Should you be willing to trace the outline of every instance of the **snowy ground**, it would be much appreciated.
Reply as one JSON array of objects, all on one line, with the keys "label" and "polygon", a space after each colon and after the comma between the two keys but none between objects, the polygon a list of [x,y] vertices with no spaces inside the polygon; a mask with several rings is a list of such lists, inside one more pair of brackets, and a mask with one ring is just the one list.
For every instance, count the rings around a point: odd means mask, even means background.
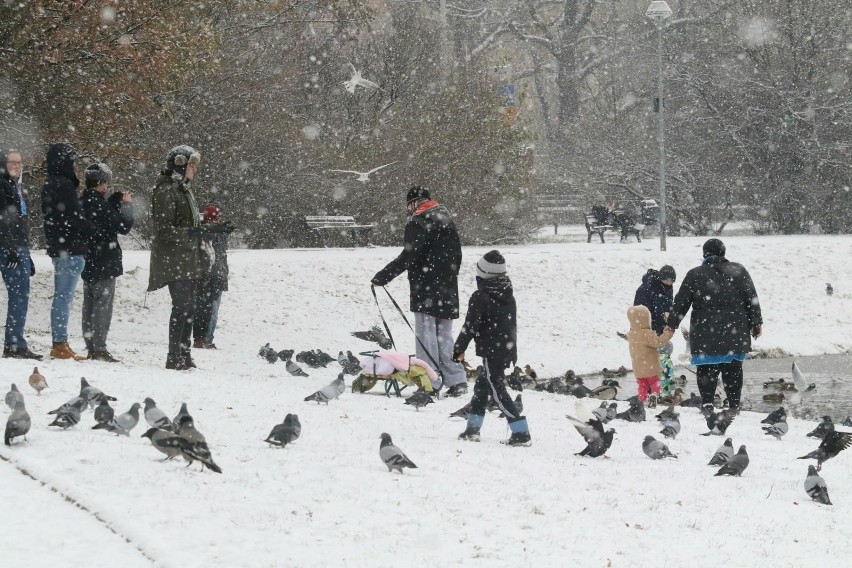
[{"label": "snowy ground", "polygon": [[[168,294],[163,290],[146,296],[147,253],[126,252],[125,269],[142,268],[120,279],[110,348],[125,364],[49,361],[40,366],[51,387],[39,398],[25,391],[34,426],[27,443],[0,449],[0,497],[5,504],[0,525],[0,566],[41,566],[84,547],[102,563],[146,563],[146,556],[165,566],[391,566],[395,565],[680,566],[687,557],[696,565],[838,566],[852,551],[852,488],[848,483],[852,452],[845,452],[822,468],[835,507],[813,504],[802,490],[807,462],[794,460],[818,445],[804,435],[814,424],[795,420],[781,443],[761,435],[758,414],[744,413],[729,430],[735,445],[746,444],[753,462],[742,478],[717,478],[706,464],[721,440],[699,436],[705,429],[695,409],[682,409],[683,433],[669,446],[681,459],[652,463],[641,451],[641,438],[660,429],[654,424],[615,423],[616,440],[605,461],[574,457],[584,444],[563,415],[573,412],[574,398],[529,392],[523,397],[535,444],[518,450],[497,444],[507,435],[505,423],[492,416],[486,420],[481,445],[457,442],[463,423],[446,417],[466,400],[444,400],[419,412],[384,396],[345,394],[326,408],[301,400],[336,376],[336,365],[300,380],[255,356],[267,340],[278,349],[360,350],[369,346],[347,334],[379,322],[368,284],[371,276],[397,253],[397,249],[233,251],[231,289],[223,300],[216,352],[195,352],[200,370],[180,374],[164,371]],[[677,238],[663,257],[655,240],[636,244],[557,244],[504,248],[519,304],[519,355],[543,375],[630,365],[626,345],[614,333],[627,327],[625,313],[645,268],[671,263],[681,276],[699,262],[702,239]],[[842,352],[852,348],[852,237],[726,237],[730,259],[745,263],[754,278],[764,310],[765,334],[755,347],[804,354]],[[185,400],[225,474],[218,475],[174,462],[162,463],[138,427],[129,440],[91,430],[91,412],[69,432],[48,430],[46,412],[76,394],[81,375],[117,398],[120,411],[150,395],[170,414]],[[48,351],[50,262],[39,255],[28,329],[33,349]],[[388,431],[421,469],[391,476],[378,459],[379,433]],[[285,450],[267,448],[261,441],[286,412],[298,413],[304,427],[301,439]],[[465,299],[474,287],[473,263],[486,249],[466,248],[461,291]],[[7,359],[0,363],[5,381],[24,385],[32,366]],[[78,296],[71,325],[71,345],[81,351]],[[393,332],[412,348],[413,340],[398,317],[389,317]],[[406,306],[408,287],[403,276],[388,289]],[[25,518],[8,529],[11,504]],[[75,549],[61,545],[72,525]],[[22,476],[13,466],[25,469],[47,487]],[[84,505],[90,514],[69,504],[63,495]],[[824,294],[825,281],[834,284],[834,297]],[[620,399],[634,393],[628,384]]]}]

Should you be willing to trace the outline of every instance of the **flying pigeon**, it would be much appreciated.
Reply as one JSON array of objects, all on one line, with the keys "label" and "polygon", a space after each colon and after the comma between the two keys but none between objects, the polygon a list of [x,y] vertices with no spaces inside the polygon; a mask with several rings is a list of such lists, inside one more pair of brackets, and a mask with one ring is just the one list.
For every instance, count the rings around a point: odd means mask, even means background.
[{"label": "flying pigeon", "polygon": [[373,326],[369,331],[361,331],[351,332],[351,335],[360,339],[376,343],[384,350],[392,349],[393,344],[389,338],[387,337],[379,326]]},{"label": "flying pigeon", "polygon": [[741,445],[737,453],[728,459],[728,460],[719,470],[714,476],[720,476],[727,475],[740,477],[749,464],[749,459],[745,445]]},{"label": "flying pigeon", "polygon": [[663,443],[656,440],[653,436],[647,435],[644,439],[642,446],[643,452],[649,457],[654,460],[662,459],[667,457],[671,457],[677,459],[677,456],[671,453],[668,447]]},{"label": "flying pigeon", "polygon": [[836,456],[841,451],[848,448],[852,443],[852,433],[838,432],[834,430],[827,432],[820,445],[817,449],[804,456],[797,459],[818,459],[817,471],[820,471],[822,463]]},{"label": "flying pigeon", "polygon": [[315,401],[319,404],[320,403],[328,404],[329,401],[338,398],[345,390],[345,386],[344,373],[340,373],[336,379],[329,384],[304,399],[306,401]]},{"label": "flying pigeon", "polygon": [[633,396],[628,399],[629,407],[626,411],[615,414],[617,419],[625,420],[631,422],[644,422],[646,418],[646,414],[644,406],[637,396]]},{"label": "flying pigeon", "polygon": [[835,427],[832,418],[827,415],[823,416],[822,420],[815,429],[808,433],[806,436],[816,438],[823,439],[828,432],[834,431]]},{"label": "flying pigeon", "polygon": [[[181,454],[179,437],[172,432],[155,428],[149,428],[141,437],[149,439],[153,447],[166,456],[163,461],[171,459]],[[173,442],[165,443],[164,440],[174,440]]]},{"label": "flying pigeon", "polygon": [[703,410],[706,419],[706,423],[709,431],[700,435],[704,436],[717,435],[721,436],[725,434],[728,428],[734,420],[735,414],[726,409],[719,412],[714,412],[708,408],[707,410]]},{"label": "flying pigeon", "polygon": [[832,296],[834,291],[832,286],[830,283],[826,283],[826,293],[828,296]]},{"label": "flying pigeon", "polygon": [[277,353],[278,358],[282,361],[286,361],[292,358],[296,350],[289,349],[285,349],[278,352]]},{"label": "flying pigeon", "polygon": [[31,420],[29,415],[25,408],[25,404],[23,398],[16,400],[12,413],[8,416],[4,436],[4,441],[5,445],[10,446],[12,441],[15,437],[26,436],[30,429],[31,425]]},{"label": "flying pigeon", "polygon": [[789,431],[789,427],[785,419],[762,427],[763,430],[766,435],[770,435],[774,437],[780,441],[783,436]]},{"label": "flying pigeon", "polygon": [[681,430],[681,425],[679,421],[679,414],[676,413],[672,416],[667,416],[663,419],[661,419],[661,424],[663,428],[660,432],[666,438],[675,439],[677,435]]},{"label": "flying pigeon", "polygon": [[352,71],[352,78],[343,82],[344,87],[349,93],[354,94],[357,86],[378,90],[383,90],[375,83],[363,78],[361,72],[358,71],[351,62],[348,64]]},{"label": "flying pigeon", "polygon": [[353,375],[358,375],[361,371],[360,361],[349,351],[345,354],[340,350],[337,360],[343,369],[344,374]]},{"label": "flying pigeon", "polygon": [[270,346],[270,343],[266,343],[259,351],[258,354],[260,357],[265,359],[268,363],[272,364],[276,362],[279,358],[278,354],[275,349]]},{"label": "flying pigeon", "polygon": [[6,393],[5,398],[5,402],[8,407],[13,410],[14,410],[18,401],[23,402],[24,399],[22,394],[18,390],[17,386],[13,382],[11,385],[10,391]]},{"label": "flying pigeon", "polygon": [[382,433],[380,447],[380,458],[387,467],[389,472],[396,470],[402,474],[404,468],[418,468],[397,446],[393,444],[390,434]]},{"label": "flying pigeon", "polygon": [[779,407],[778,409],[768,414],[760,423],[767,424],[772,424],[782,420],[786,420],[787,416],[786,411],[784,407]]},{"label": "flying pigeon", "polygon": [[96,424],[92,429],[104,429],[119,435],[129,436],[130,431],[138,425],[139,417],[139,411],[142,405],[138,403],[134,403],[127,412],[117,416],[109,422]]},{"label": "flying pigeon", "polygon": [[720,446],[708,464],[712,466],[719,466],[723,465],[734,455],[734,451],[731,438],[727,438],[721,447]]},{"label": "flying pigeon", "polygon": [[816,468],[812,465],[808,465],[808,473],[804,482],[804,487],[807,494],[814,500],[827,505],[832,505],[824,479],[818,474]]},{"label": "flying pigeon", "polygon": [[114,401],[118,400],[114,397],[107,395],[97,388],[90,385],[87,381],[85,377],[81,377],[81,388],[79,396],[82,398],[86,399],[90,408],[94,408],[101,400],[105,399],[110,401]]},{"label": "flying pigeon", "polygon": [[369,176],[374,173],[398,162],[394,161],[372,169],[366,172],[355,171],[351,170],[341,170],[333,169],[329,170],[330,172],[347,173],[357,174],[356,181],[360,182],[365,183],[369,181]]},{"label": "flying pigeon", "polygon": [[34,367],[33,373],[29,376],[29,383],[32,388],[40,395],[41,391],[48,387],[45,377],[39,372],[38,367]]},{"label": "flying pigeon", "polygon": [[406,398],[404,404],[414,406],[419,412],[419,409],[428,405],[434,402],[431,395],[424,390],[418,390],[410,396]]},{"label": "flying pigeon", "polygon": [[188,412],[187,405],[186,402],[182,403],[178,413],[175,416],[172,421],[172,426],[176,429],[177,425],[181,420],[182,418],[186,416],[192,419],[192,416]]},{"label": "flying pigeon", "polygon": [[48,426],[56,426],[63,429],[66,429],[79,423],[82,410],[86,408],[88,404],[86,400],[80,397],[75,398],[56,409],[48,413],[56,415],[55,420]]},{"label": "flying pigeon", "polygon": [[450,418],[456,417],[466,419],[470,411],[472,406],[472,402],[469,402],[459,409],[455,411],[450,414]]},{"label": "flying pigeon", "polygon": [[94,410],[94,417],[97,424],[105,424],[113,420],[114,416],[114,409],[110,405],[108,399],[102,399],[99,405]]},{"label": "flying pigeon", "polygon": [[296,361],[299,362],[304,363],[312,368],[325,368],[328,364],[313,351],[303,351],[296,355]]},{"label": "flying pigeon", "polygon": [[293,376],[304,377],[309,376],[298,364],[289,359],[285,361],[285,366],[288,373]]},{"label": "flying pigeon", "polygon": [[161,409],[156,406],[156,402],[149,397],[144,399],[145,408],[144,409],[144,418],[150,427],[169,431],[173,431],[173,427],[172,423]]},{"label": "flying pigeon", "polygon": [[604,455],[612,443],[615,430],[611,429],[604,431],[603,423],[599,420],[578,401],[575,403],[575,412],[579,417],[567,416],[567,417],[578,432],[584,439],[587,445],[583,450],[575,454],[579,456],[588,456],[594,458]]},{"label": "flying pigeon", "polygon": [[281,424],[274,426],[268,436],[264,441],[274,446],[283,447],[299,438],[301,431],[301,425],[297,415],[288,413]]}]

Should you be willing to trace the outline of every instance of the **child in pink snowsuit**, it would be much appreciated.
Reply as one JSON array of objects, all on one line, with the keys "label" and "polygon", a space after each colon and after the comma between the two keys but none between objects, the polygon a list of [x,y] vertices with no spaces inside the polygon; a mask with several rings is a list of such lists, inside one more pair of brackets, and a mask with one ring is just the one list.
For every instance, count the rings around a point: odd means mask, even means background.
[{"label": "child in pink snowsuit", "polygon": [[627,334],[631,359],[638,388],[638,398],[643,402],[648,399],[649,392],[658,394],[660,390],[659,376],[661,371],[658,349],[672,339],[673,331],[669,327],[659,336],[651,328],[651,314],[647,307],[638,304],[628,309],[627,314],[630,324],[630,330]]}]

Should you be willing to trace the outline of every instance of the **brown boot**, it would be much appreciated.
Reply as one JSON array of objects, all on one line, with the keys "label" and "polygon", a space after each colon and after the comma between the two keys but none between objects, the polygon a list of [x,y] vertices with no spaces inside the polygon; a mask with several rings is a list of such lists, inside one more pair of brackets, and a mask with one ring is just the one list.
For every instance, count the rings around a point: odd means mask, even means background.
[{"label": "brown boot", "polygon": [[50,353],[51,358],[56,359],[72,359],[76,361],[86,360],[86,357],[75,354],[67,342],[54,343]]},{"label": "brown boot", "polygon": [[193,344],[193,348],[198,349],[205,349],[207,348],[207,344],[203,338],[196,338]]}]

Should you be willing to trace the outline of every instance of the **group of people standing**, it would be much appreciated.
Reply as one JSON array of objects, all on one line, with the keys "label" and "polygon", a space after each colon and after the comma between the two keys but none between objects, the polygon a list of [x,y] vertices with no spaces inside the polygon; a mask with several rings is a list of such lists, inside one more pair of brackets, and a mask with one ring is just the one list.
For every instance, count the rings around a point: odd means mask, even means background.
[{"label": "group of people standing", "polygon": [[[127,235],[133,227],[135,217],[131,192],[109,190],[114,174],[104,162],[94,162],[85,169],[82,193],[77,172],[78,154],[72,145],[60,143],[49,146],[46,157],[47,176],[40,194],[46,247],[54,267],[54,291],[50,314],[52,342],[50,357],[57,359],[118,361],[107,348],[107,340],[111,323],[117,277],[123,274],[122,252],[117,235]],[[230,224],[221,223],[221,211],[215,206],[207,206],[202,216],[188,186],[201,157],[191,148],[182,145],[168,153],[166,172],[161,176],[154,194],[154,223],[156,232],[151,258],[152,266],[150,291],[169,283],[173,301],[168,368],[188,368],[194,365],[188,353],[189,334],[195,329],[195,348],[215,348],[213,340],[221,292],[227,289],[227,234],[232,231]],[[35,267],[30,256],[29,211],[22,181],[23,160],[20,151],[8,150],[0,154],[0,267],[8,298],[3,357],[41,360],[43,356],[30,350],[24,334],[29,304],[30,280],[35,274]],[[82,277],[83,283],[82,333],[87,352],[86,356],[76,354],[68,343],[68,324],[75,291]],[[173,351],[184,356],[179,362],[172,355],[171,337],[174,330],[182,344]],[[196,263],[195,253],[186,253],[181,246],[190,242],[199,255]],[[195,159],[188,179],[184,180],[189,162]],[[180,238],[181,222],[185,223],[184,238]],[[172,284],[189,278],[192,284]],[[196,304],[200,306],[200,318],[195,318]],[[174,223],[170,232],[164,225]]]}]

